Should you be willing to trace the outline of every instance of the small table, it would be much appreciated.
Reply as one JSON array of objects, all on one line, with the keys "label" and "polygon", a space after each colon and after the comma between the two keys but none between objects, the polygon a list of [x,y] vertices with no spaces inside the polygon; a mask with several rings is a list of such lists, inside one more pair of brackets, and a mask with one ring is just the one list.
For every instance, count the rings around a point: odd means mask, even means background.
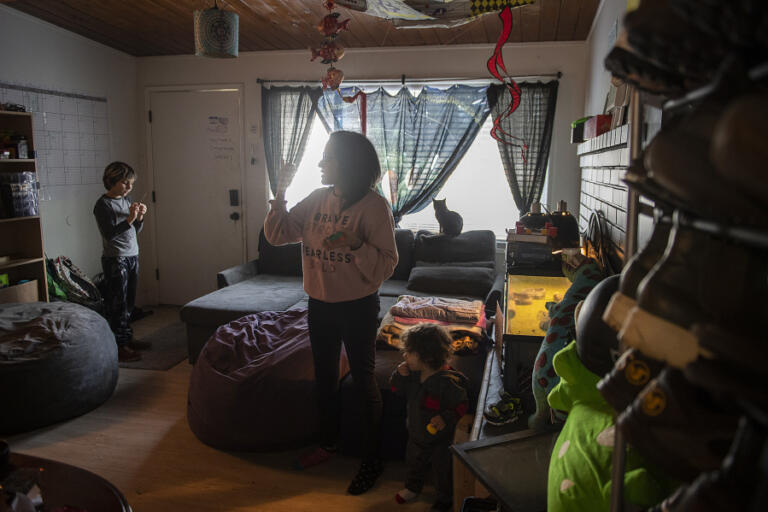
[{"label": "small table", "polygon": [[456,455],[503,506],[502,510],[513,512],[546,512],[547,508],[546,502],[548,471],[551,454],[558,435],[558,431],[540,431],[525,430],[519,432],[468,442],[450,447]]},{"label": "small table", "polygon": [[17,467],[36,467],[44,469],[40,477],[40,485],[45,503],[45,511],[51,510],[55,507],[67,505],[84,509],[90,512],[131,512],[131,508],[120,491],[115,486],[105,479],[87,470],[67,464],[43,458],[11,452],[9,460],[10,464]]}]

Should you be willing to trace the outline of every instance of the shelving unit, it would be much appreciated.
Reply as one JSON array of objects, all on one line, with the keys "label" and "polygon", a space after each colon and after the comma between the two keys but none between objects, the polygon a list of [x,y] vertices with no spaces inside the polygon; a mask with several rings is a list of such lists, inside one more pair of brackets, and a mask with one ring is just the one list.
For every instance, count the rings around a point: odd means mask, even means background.
[{"label": "shelving unit", "polygon": [[[37,301],[48,301],[45,260],[42,236],[41,216],[37,215],[24,217],[0,218],[0,256],[9,256],[11,260],[0,264],[0,274],[8,274],[11,286],[21,280],[37,280]],[[12,130],[22,134],[26,137],[30,155],[34,155],[33,121],[32,114],[27,112],[14,112],[0,111],[0,130]],[[37,172],[36,161],[33,157],[26,159],[0,159],[0,172]],[[0,289],[0,302],[7,302],[10,288]]]},{"label": "shelving unit", "polygon": [[[629,192],[627,214],[627,243],[626,262],[638,251],[637,242],[637,227],[641,216],[652,217],[656,223],[673,223],[760,251],[768,251],[768,230],[739,226],[702,216],[686,210],[683,206],[676,206],[672,215],[655,205],[655,195],[637,188],[629,183]],[[615,433],[612,466],[612,481],[618,484],[611,487],[611,512],[620,512],[624,510],[623,476],[626,460],[626,440],[621,430],[617,428]],[[714,83],[689,92],[684,97],[664,102],[662,111],[667,115],[679,113],[691,108],[704,101],[713,100]],[[628,142],[631,159],[640,158],[642,151],[640,127],[643,121],[642,110],[643,96],[636,92],[631,101],[630,114],[630,136]],[[768,428],[768,411],[746,400],[737,400],[738,406],[742,409],[743,415],[764,428]],[[768,62],[749,70],[748,76],[753,82],[764,81],[768,78]]]}]

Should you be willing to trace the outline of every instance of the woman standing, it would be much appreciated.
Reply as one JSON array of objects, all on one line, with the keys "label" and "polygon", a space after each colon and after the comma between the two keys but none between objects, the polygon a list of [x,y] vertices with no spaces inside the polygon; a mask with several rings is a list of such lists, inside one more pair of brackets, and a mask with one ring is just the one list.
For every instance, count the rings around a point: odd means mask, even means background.
[{"label": "woman standing", "polygon": [[382,400],[374,375],[375,359],[375,339],[378,322],[379,303],[378,290],[382,282],[391,275],[398,261],[392,212],[385,199],[373,190],[381,175],[378,157],[373,146],[365,136],[354,132],[338,131],[331,134],[320,163],[322,188],[316,190],[287,212],[283,187],[279,186],[264,225],[265,236],[274,246],[302,241],[303,286],[309,297],[308,320],[320,410],[320,447],[298,459],[298,466],[303,469],[326,461],[335,453],[339,424],[338,376],[341,342],[343,341],[350,366],[356,393],[362,405],[363,458],[360,468],[348,487],[349,494],[361,494],[372,487],[384,468],[379,450]]}]

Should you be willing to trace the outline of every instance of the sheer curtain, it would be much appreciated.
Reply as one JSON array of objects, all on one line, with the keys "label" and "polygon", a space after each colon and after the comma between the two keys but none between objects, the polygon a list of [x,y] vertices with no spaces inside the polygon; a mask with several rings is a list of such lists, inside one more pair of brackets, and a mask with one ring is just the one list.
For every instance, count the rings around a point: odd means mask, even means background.
[{"label": "sheer curtain", "polygon": [[[379,156],[383,174],[385,195],[390,201],[396,223],[406,214],[417,212],[427,206],[451,174],[473,141],[489,113],[487,88],[456,85],[445,90],[425,86],[417,96],[405,86],[393,95],[382,88],[367,93],[367,133]],[[328,131],[340,130],[361,131],[359,109],[357,105],[343,102],[338,93],[326,91],[318,102],[318,113]],[[340,92],[345,96],[352,96],[358,88],[345,88]]]},{"label": "sheer curtain", "polygon": [[[498,142],[498,148],[509,186],[516,205],[521,215],[530,211],[531,204],[540,200],[545,180],[553,127],[558,87],[558,80],[545,83],[519,83],[521,90],[521,101],[516,111],[501,121],[501,129],[516,140],[522,140],[528,147],[524,154],[520,145]],[[488,88],[488,100],[494,118],[505,113],[511,100],[511,95],[505,85],[493,85]]]},{"label": "sheer curtain", "polygon": [[317,100],[322,94],[322,89],[318,87],[262,87],[262,122],[267,171],[272,195],[276,194],[280,170],[284,163],[291,163],[298,166],[302,158],[308,137],[314,120],[317,107]]}]

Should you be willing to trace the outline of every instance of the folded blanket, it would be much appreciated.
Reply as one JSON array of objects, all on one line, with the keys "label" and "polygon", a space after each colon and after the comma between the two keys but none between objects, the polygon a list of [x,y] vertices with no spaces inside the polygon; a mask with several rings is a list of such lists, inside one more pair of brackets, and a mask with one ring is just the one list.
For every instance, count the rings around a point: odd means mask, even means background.
[{"label": "folded blanket", "polygon": [[[398,316],[399,315],[392,315],[395,322],[409,326],[421,323],[432,323],[445,326],[457,326],[464,330],[471,324],[467,323],[455,323],[427,318],[414,318]],[[482,310],[480,320],[471,326],[476,327],[481,329],[485,329],[487,324],[486,319],[485,312]]]},{"label": "folded blanket", "polygon": [[484,305],[480,300],[470,301],[458,299],[438,297],[417,297],[409,295],[403,295],[398,298],[398,302],[390,308],[391,315],[412,318],[423,318],[443,321],[452,323],[475,324],[479,321],[484,311]]},{"label": "folded blanket", "polygon": [[454,341],[461,341],[461,343],[454,343],[454,350],[461,348],[469,348],[473,350],[477,347],[477,343],[483,338],[484,328],[475,325],[439,322],[426,319],[412,323],[405,323],[399,322],[389,311],[383,318],[377,333],[377,340],[399,349],[403,348],[401,336],[404,331],[417,323],[427,322],[434,323],[438,323],[446,328]]}]

